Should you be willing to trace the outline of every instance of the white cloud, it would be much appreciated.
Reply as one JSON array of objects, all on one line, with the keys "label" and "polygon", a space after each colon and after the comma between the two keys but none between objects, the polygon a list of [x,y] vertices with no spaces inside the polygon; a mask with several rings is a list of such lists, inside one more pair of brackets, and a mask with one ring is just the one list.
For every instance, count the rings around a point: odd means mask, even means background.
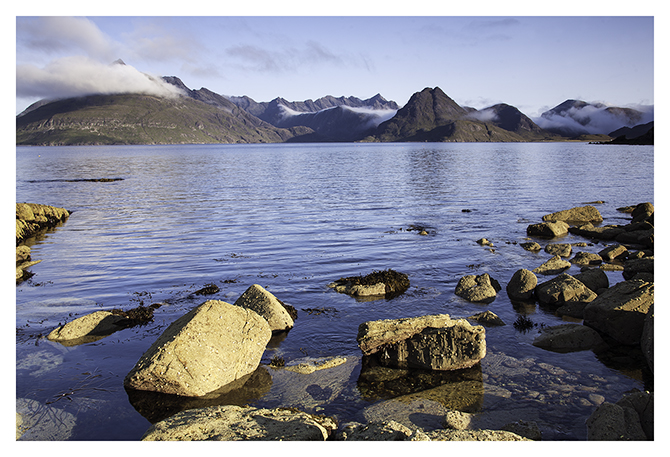
[{"label": "white cloud", "polygon": [[28,98],[32,97],[49,98],[61,98],[94,94],[133,93],[140,93],[166,97],[176,96],[181,92],[176,87],[165,82],[160,78],[145,74],[128,65],[112,64],[103,64],[84,57],[78,56],[57,59],[42,68],[29,64],[17,65],[16,74],[16,85],[17,97]]}]

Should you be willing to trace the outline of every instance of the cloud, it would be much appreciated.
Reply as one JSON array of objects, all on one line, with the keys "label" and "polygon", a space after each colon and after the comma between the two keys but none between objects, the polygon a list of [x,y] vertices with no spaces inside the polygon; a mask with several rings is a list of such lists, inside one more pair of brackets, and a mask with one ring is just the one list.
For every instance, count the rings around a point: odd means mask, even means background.
[{"label": "cloud", "polygon": [[484,122],[492,122],[498,120],[498,116],[495,110],[487,108],[479,111],[475,111],[471,112],[468,116],[477,120]]},{"label": "cloud", "polygon": [[52,99],[97,94],[130,93],[140,93],[164,97],[175,97],[181,92],[176,87],[165,82],[160,78],[145,74],[128,65],[118,64],[103,64],[85,57],[67,57],[54,60],[43,68],[30,64],[23,64],[17,65],[16,74],[16,85],[17,97],[29,98],[34,97]]},{"label": "cloud", "polygon": [[630,117],[602,103],[594,103],[579,107],[572,107],[559,113],[547,111],[533,121],[539,126],[546,129],[561,130],[575,135],[582,134],[607,134],[624,126],[631,127],[653,121],[654,117],[654,111],[653,106],[640,105],[628,107],[639,112]]}]

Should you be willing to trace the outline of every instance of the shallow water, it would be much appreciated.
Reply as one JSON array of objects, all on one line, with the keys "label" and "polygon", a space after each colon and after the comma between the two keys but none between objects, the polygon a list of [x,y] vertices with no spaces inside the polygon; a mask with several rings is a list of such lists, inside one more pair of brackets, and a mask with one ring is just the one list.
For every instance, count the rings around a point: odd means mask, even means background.
[{"label": "shallow water", "polygon": [[[265,406],[293,406],[338,417],[340,423],[363,418],[365,410],[381,400],[359,382],[361,364],[356,339],[358,325],[364,321],[442,313],[461,318],[489,309],[501,317],[507,326],[487,328],[487,355],[478,374],[484,397],[478,412],[504,410],[512,400],[521,417],[554,424],[547,436],[553,439],[585,439],[584,419],[595,407],[591,393],[613,402],[631,388],[644,389],[644,369],[586,351],[561,355],[531,346],[538,329],[522,334],[511,325],[522,313],[538,324],[554,325],[563,321],[538,305],[515,308],[505,294],[504,286],[518,268],[535,268],[551,256],[522,250],[527,225],[539,222],[544,214],[596,201],[606,224],[627,223],[630,218],[615,208],[653,200],[653,147],[580,144],[475,144],[320,144],[69,147],[17,147],[17,200],[63,207],[73,212],[65,224],[31,241],[34,278],[16,287],[17,365],[17,398],[35,400],[50,418],[55,410],[72,414],[75,425],[53,435],[57,439],[90,440],[138,440],[158,413],[144,410],[123,388],[123,377],[170,322],[209,297],[233,303],[250,285],[258,283],[300,312],[293,330],[273,341],[263,358],[264,365],[277,355],[290,364],[315,357],[346,356],[349,361],[325,388],[326,379],[290,394],[302,380],[284,371],[264,368],[262,388],[220,401]],[[69,347],[39,337],[67,320],[98,309],[126,308],[163,302],[149,326],[123,330],[93,343]],[[360,301],[327,288],[335,279],[389,268],[409,274],[411,285],[407,293],[391,300]],[[504,288],[491,305],[473,304],[453,295],[460,276],[488,272]],[[188,296],[208,283],[218,284],[221,292],[206,298]],[[573,249],[596,253],[604,247],[602,243]],[[495,244],[492,250],[475,243],[484,236]],[[406,229],[413,225],[427,228],[427,237]],[[550,242],[587,241],[570,235]],[[623,280],[620,273],[610,272],[610,284]],[[101,178],[123,178],[112,182],[83,181]],[[322,313],[305,311],[325,307]],[[567,273],[579,273],[575,265]]]}]

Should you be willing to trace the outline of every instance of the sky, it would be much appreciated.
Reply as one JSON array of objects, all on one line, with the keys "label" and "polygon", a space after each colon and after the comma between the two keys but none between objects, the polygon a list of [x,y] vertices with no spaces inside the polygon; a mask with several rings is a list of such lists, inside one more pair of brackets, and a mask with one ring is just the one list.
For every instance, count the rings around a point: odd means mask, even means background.
[{"label": "sky", "polygon": [[[438,86],[460,105],[482,109],[501,102],[513,105],[532,118],[570,98],[619,106],[654,105],[654,17],[650,15],[618,16],[509,16],[450,15],[445,7],[428,10],[438,15],[416,16],[417,12],[386,16],[353,14],[341,15],[335,10],[307,16],[272,16],[277,9],[248,8],[226,14],[226,8],[205,16],[158,16],[109,14],[108,9],[97,15],[52,16],[49,7],[42,16],[39,8],[16,16],[16,114],[38,99],[135,89],[169,96],[172,88],[148,80],[145,75],[179,77],[190,89],[206,88],[222,95],[248,96],[259,102],[281,97],[293,102],[330,95],[369,98],[379,93],[403,106],[415,92]],[[109,65],[120,58],[127,66]]]}]

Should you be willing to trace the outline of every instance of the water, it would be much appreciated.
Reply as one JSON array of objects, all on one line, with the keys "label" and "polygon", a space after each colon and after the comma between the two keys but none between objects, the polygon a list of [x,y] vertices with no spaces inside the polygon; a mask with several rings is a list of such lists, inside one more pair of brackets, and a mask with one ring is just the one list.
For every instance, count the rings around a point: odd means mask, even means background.
[{"label": "water", "polygon": [[[356,337],[358,325],[364,321],[442,313],[461,318],[489,309],[499,315],[507,326],[487,329],[488,354],[482,363],[484,400],[480,413],[504,408],[505,403],[496,402],[495,389],[504,389],[520,404],[529,404],[530,417],[547,426],[552,439],[585,439],[584,419],[596,407],[587,395],[597,394],[614,403],[629,389],[644,388],[643,370],[605,360],[590,351],[559,355],[531,345],[537,331],[520,333],[511,324],[522,314],[530,314],[534,322],[552,326],[563,321],[538,305],[518,309],[507,299],[504,286],[518,268],[536,268],[550,256],[523,250],[517,243],[524,241],[527,225],[541,221],[542,215],[598,200],[606,224],[627,223],[629,218],[615,208],[653,200],[653,147],[579,144],[345,144],[65,147],[17,147],[17,200],[68,208],[73,213],[65,224],[31,241],[34,278],[16,287],[17,365],[17,398],[33,400],[45,417],[68,413],[75,427],[62,427],[54,438],[77,440],[137,440],[156,418],[123,390],[123,377],[168,324],[205,299],[188,296],[210,282],[219,285],[220,292],[211,297],[232,303],[255,282],[300,311],[293,330],[271,343],[262,362],[281,355],[289,364],[310,357],[347,356],[349,367],[331,399],[324,388],[308,403],[287,392],[298,382],[284,371],[262,368],[268,387],[246,399],[229,401],[271,407],[286,405],[337,416],[340,421],[361,420],[364,409],[382,399],[366,394],[358,381],[361,369]],[[123,330],[94,343],[69,347],[40,338],[64,321],[100,309],[127,308],[163,301],[150,326]],[[389,268],[409,274],[412,287],[403,295],[391,300],[360,301],[327,288],[335,279]],[[504,289],[491,305],[467,303],[452,293],[461,276],[486,272],[499,281]],[[492,251],[475,243],[484,236],[496,245]],[[99,178],[123,178],[113,182],[67,181]],[[413,225],[427,228],[427,237],[406,229]],[[565,394],[559,387],[566,383],[583,387]],[[527,367],[513,376],[499,367]],[[602,243],[572,250],[599,252]],[[621,273],[608,273],[611,283],[622,281]],[[569,234],[559,242],[585,241]],[[324,313],[303,311],[323,307]],[[567,272],[579,273],[577,265]]]}]

